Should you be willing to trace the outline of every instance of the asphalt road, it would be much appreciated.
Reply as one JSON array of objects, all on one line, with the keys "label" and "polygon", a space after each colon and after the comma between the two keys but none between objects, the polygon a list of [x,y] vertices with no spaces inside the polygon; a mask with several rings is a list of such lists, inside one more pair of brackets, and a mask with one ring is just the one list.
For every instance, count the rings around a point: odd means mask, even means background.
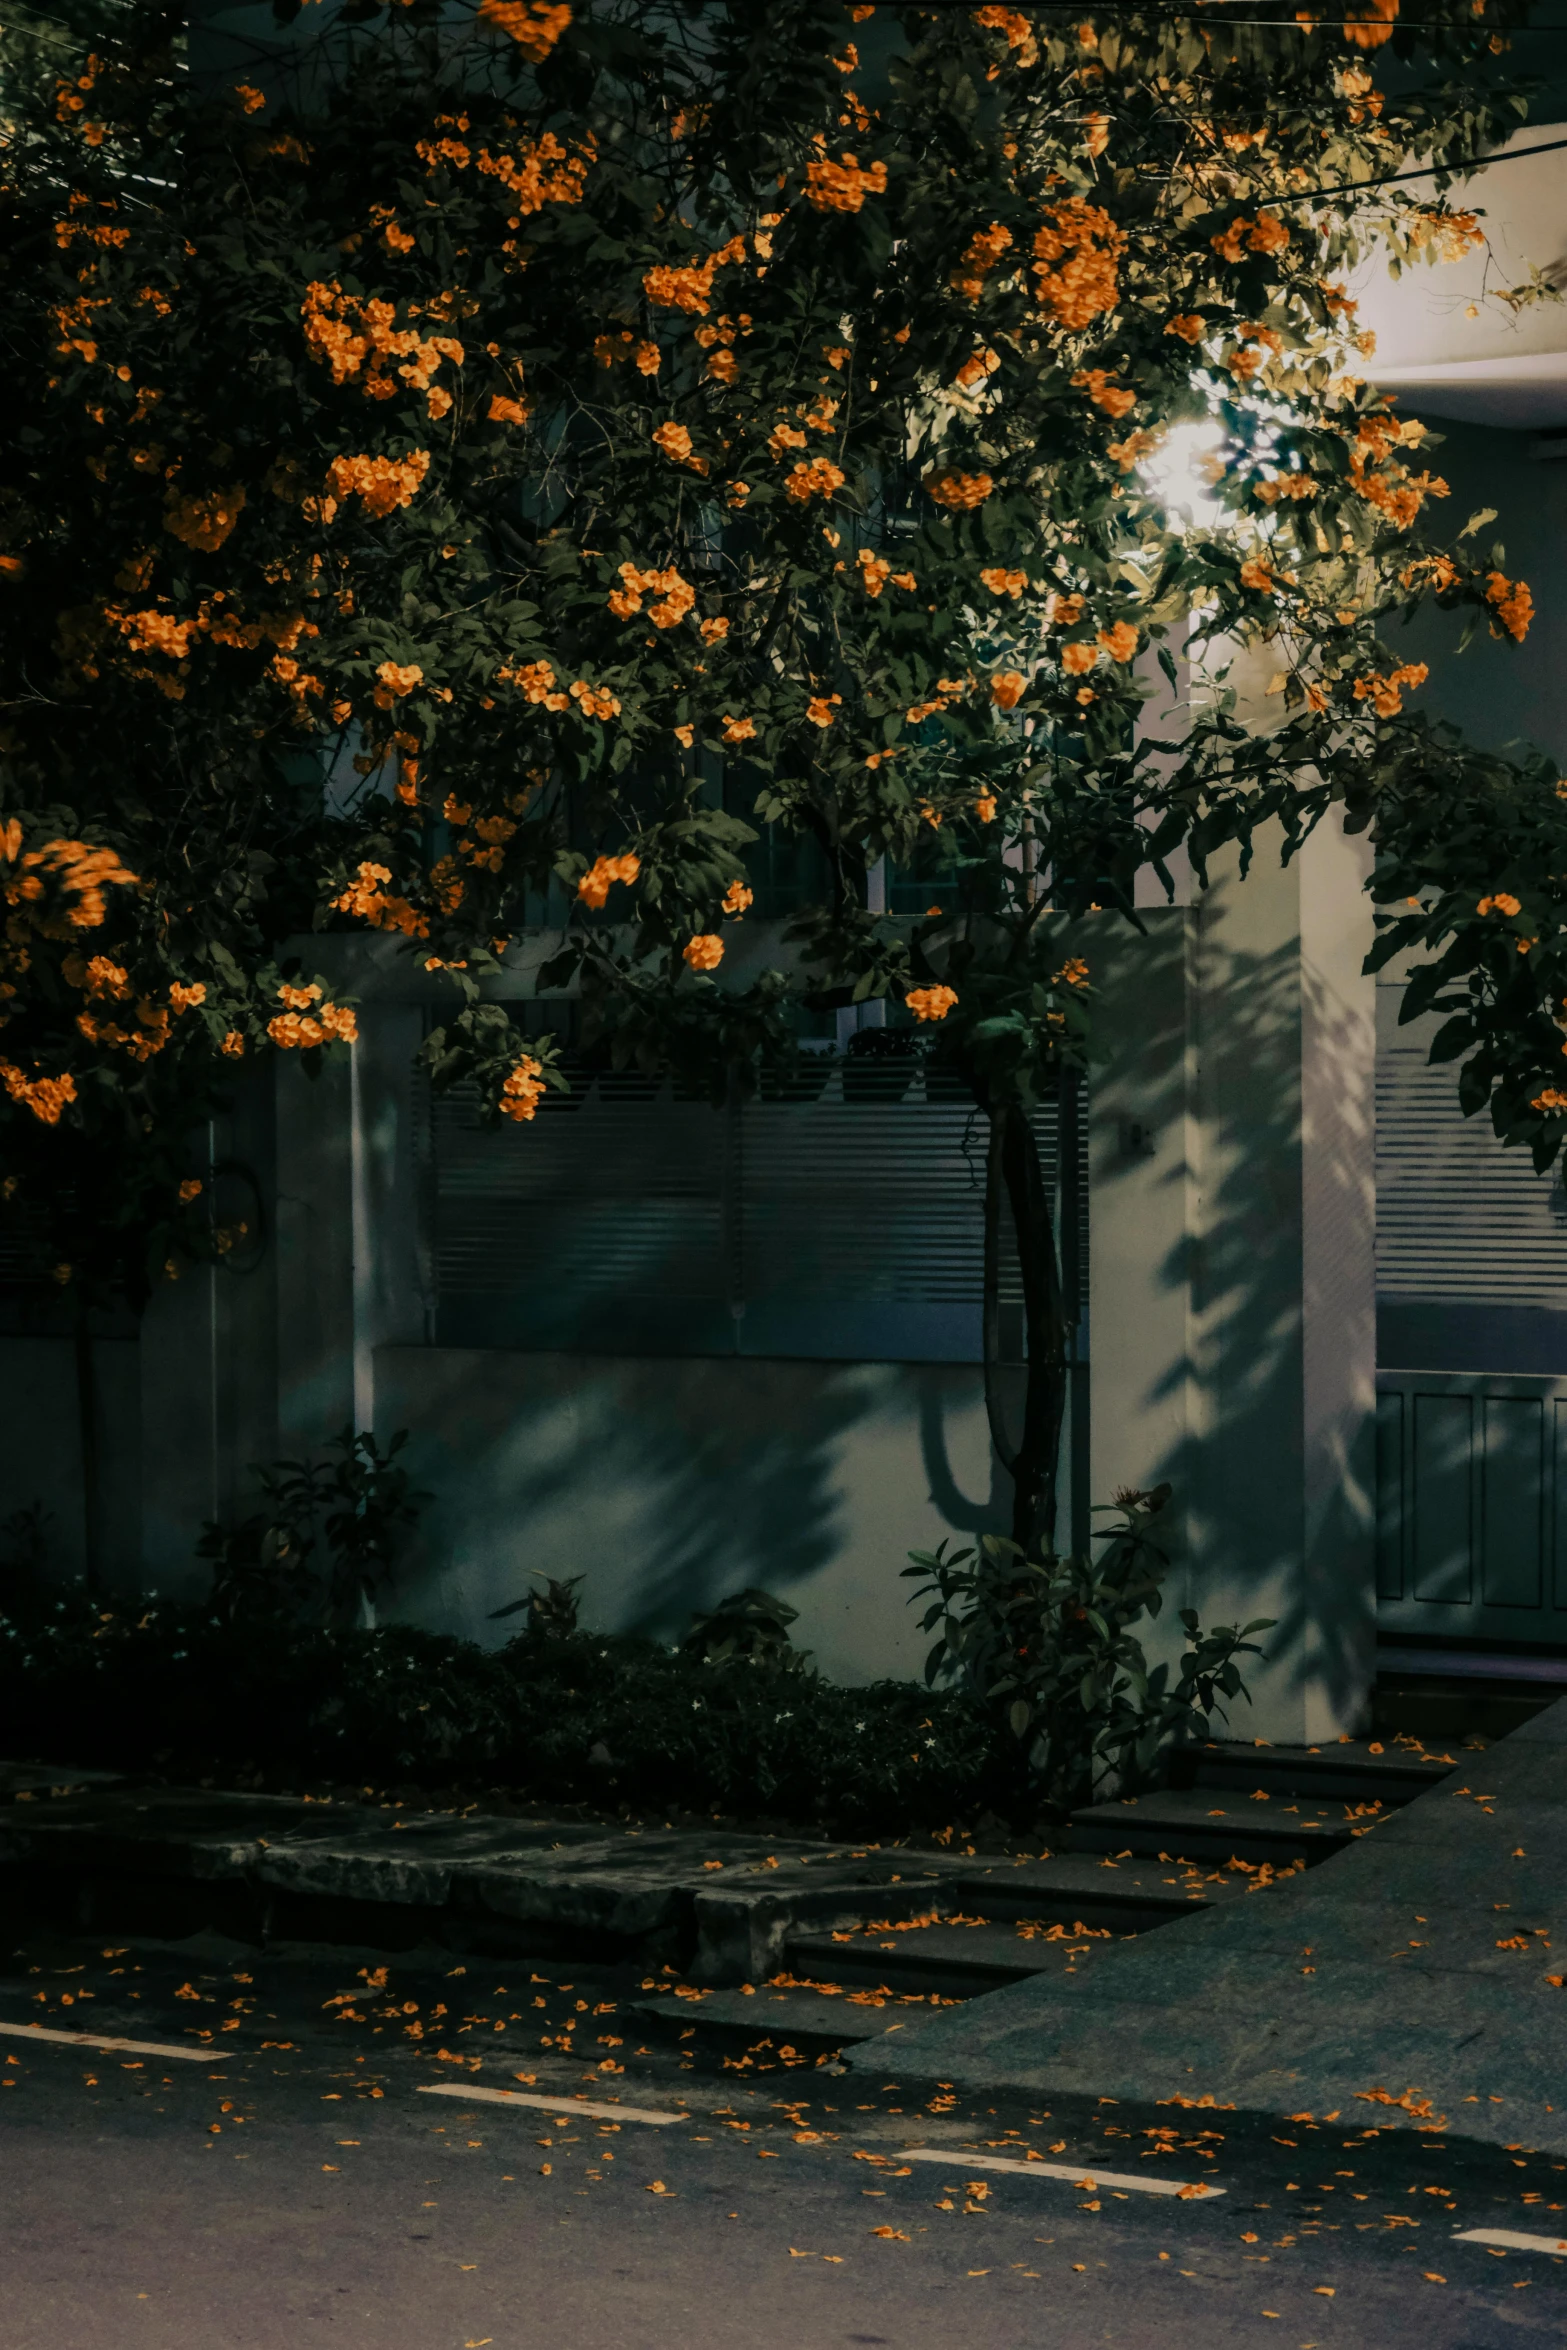
[{"label": "asphalt road", "polygon": [[[648,2040],[625,2015],[625,1972],[425,1951],[403,1958],[298,1947],[259,1954],[211,1936],[178,1945],[36,1936],[0,1963],[0,2021],[136,2037],[144,2052],[0,2035],[0,2350],[487,2350],[718,2350],[824,2350],[838,2344],[945,2350],[958,2334],[995,2350],[1077,2350],[1104,2343],[1174,2350],[1482,2350],[1561,2341],[1567,2330],[1567,2258],[1459,2239],[1471,2228],[1554,2240],[1567,2223],[1567,2164],[1526,2152],[1471,2149],[1379,2104],[1291,2126],[1294,2141],[1216,2109],[975,2105],[948,2095],[914,2108],[865,2061],[836,2073],[772,2047],[703,2034]],[[477,2085],[559,2100],[565,2111],[475,2098]],[[992,2169],[1033,2153],[1071,2175]],[[1208,2188],[1201,2198],[1146,2192],[1150,2178]],[[630,2109],[682,2114],[667,2127],[635,2123]],[[583,2114],[582,2100],[618,2103],[617,2122]]]}]

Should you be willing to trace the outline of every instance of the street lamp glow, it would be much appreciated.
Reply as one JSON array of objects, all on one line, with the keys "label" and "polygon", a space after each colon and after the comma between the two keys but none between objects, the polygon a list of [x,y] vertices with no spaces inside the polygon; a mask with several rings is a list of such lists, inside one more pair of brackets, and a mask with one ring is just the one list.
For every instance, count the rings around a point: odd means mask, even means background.
[{"label": "street lamp glow", "polygon": [[1218,419],[1203,419],[1174,426],[1157,448],[1141,464],[1138,470],[1150,493],[1166,507],[1173,521],[1188,528],[1209,530],[1218,526],[1223,511],[1213,493],[1217,481],[1224,471],[1226,436]]}]

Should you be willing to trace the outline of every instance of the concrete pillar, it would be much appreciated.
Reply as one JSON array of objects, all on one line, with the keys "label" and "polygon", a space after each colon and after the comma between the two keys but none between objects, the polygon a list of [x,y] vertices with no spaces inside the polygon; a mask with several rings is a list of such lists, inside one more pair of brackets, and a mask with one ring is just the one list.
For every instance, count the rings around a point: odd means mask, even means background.
[{"label": "concrete pillar", "polygon": [[1237,1707],[1230,1734],[1315,1743],[1363,1725],[1374,1671],[1375,1628],[1369,1447],[1374,1416],[1374,985],[1359,969],[1371,934],[1362,845],[1330,820],[1287,868],[1266,836],[1244,883],[1234,857],[1219,862],[1190,909],[1150,914],[1150,939],[1108,935],[1097,962],[1107,1060],[1092,1090],[1092,1451],[1096,1498],[1120,1484],[1174,1483],[1176,1559],[1158,1653],[1180,1647],[1172,1608],[1192,1604],[1207,1622],[1274,1616],[1266,1662],[1249,1673],[1255,1705]]}]

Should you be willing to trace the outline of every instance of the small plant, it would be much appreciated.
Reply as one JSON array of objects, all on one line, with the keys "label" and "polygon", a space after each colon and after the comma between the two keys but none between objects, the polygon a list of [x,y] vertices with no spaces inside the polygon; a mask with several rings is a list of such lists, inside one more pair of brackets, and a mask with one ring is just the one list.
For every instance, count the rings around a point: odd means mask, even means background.
[{"label": "small plant", "polygon": [[197,1546],[197,1555],[213,1563],[212,1602],[232,1620],[240,1614],[291,1617],[318,1604],[329,1621],[349,1623],[391,1578],[398,1541],[431,1496],[412,1489],[407,1471],[394,1464],[409,1435],[399,1430],[382,1452],[371,1432],[346,1427],[326,1448],[340,1457],[322,1462],[283,1460],[253,1469],[268,1505],[231,1530],[209,1521]]},{"label": "small plant", "polygon": [[258,1511],[231,1528],[209,1520],[196,1546],[196,1555],[211,1566],[210,1603],[215,1613],[230,1625],[270,1620],[290,1622],[304,1614],[318,1589],[318,1577],[312,1562],[314,1542],[308,1531]]},{"label": "small plant", "polygon": [[680,1644],[683,1651],[703,1656],[709,1663],[743,1662],[806,1671],[809,1652],[793,1649],[787,1628],[798,1619],[798,1611],[768,1592],[752,1587],[724,1599],[710,1613],[694,1615],[691,1627]]},{"label": "small plant", "polygon": [[1221,1699],[1247,1695],[1236,1659],[1261,1652],[1250,1636],[1271,1627],[1271,1618],[1204,1632],[1194,1610],[1179,1611],[1188,1646],[1173,1680],[1167,1663],[1150,1670],[1132,1625],[1159,1614],[1168,1557],[1153,1528],[1171,1493],[1166,1484],[1147,1494],[1127,1490],[1114,1497],[1122,1522],[1095,1537],[1109,1545],[1098,1565],[1078,1557],[1031,1559],[1012,1541],[987,1535],[976,1549],[913,1554],[904,1576],[926,1578],[910,1603],[935,1593],[920,1628],[937,1634],[926,1664],[926,1683],[957,1683],[1004,1721],[1028,1778],[1048,1802],[1067,1808],[1091,1800],[1113,1774],[1122,1786],[1146,1782],[1167,1742],[1205,1734]]},{"label": "small plant", "polygon": [[490,1613],[490,1621],[507,1618],[526,1609],[528,1613],[527,1633],[536,1638],[564,1638],[576,1632],[579,1624],[580,1605],[576,1589],[586,1578],[581,1575],[558,1579],[545,1576],[537,1570],[529,1570],[544,1588],[527,1594]]}]

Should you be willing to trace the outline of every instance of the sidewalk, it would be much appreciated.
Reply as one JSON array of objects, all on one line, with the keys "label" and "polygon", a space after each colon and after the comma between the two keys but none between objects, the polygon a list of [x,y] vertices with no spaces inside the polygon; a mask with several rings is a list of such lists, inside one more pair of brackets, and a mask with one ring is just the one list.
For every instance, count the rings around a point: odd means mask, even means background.
[{"label": "sidewalk", "polygon": [[1423,2126],[1496,2144],[1567,2153],[1567,1698],[1560,1700],[1322,1865],[1254,1900],[1215,1907],[1172,1932],[1114,1943],[1081,1977],[1026,1980],[904,2028],[894,2053],[879,2044],[875,2060],[889,2079],[1167,2103],[1203,2102],[1249,2114]]}]

